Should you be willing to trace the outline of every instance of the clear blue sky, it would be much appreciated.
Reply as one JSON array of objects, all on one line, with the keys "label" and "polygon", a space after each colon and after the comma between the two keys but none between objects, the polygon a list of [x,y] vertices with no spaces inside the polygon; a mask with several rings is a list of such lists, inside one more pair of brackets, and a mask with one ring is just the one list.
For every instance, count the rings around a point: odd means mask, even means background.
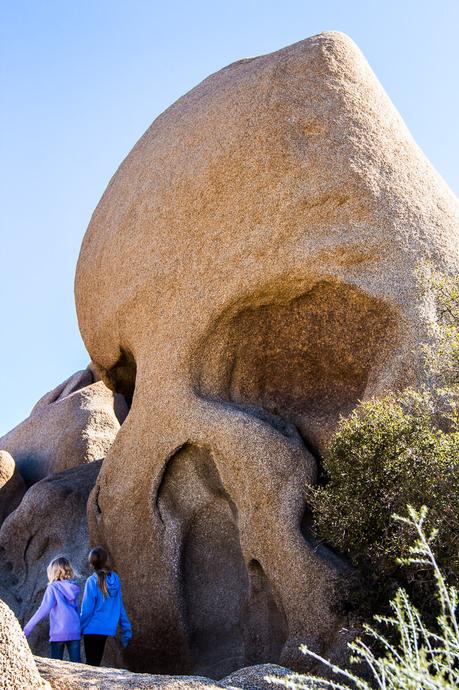
[{"label": "clear blue sky", "polygon": [[114,171],[142,133],[162,110],[208,75],[236,59],[272,51],[324,30],[344,30],[358,43],[422,148],[455,192],[459,193],[459,79],[459,0],[266,0],[188,1],[161,0],[0,0],[1,122],[1,245],[2,253],[0,299],[2,331],[0,339],[1,371],[0,435],[27,416],[36,399],[89,361],[78,332],[73,297],[73,277],[80,243],[91,214]]}]

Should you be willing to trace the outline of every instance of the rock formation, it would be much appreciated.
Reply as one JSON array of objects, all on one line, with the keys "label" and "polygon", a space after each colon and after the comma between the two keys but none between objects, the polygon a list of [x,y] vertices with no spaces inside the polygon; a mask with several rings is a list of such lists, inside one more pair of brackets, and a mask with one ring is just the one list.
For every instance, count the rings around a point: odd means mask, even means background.
[{"label": "rock formation", "polygon": [[22,477],[17,470],[14,460],[8,452],[0,450],[0,526],[9,513],[13,512],[20,502],[26,490],[26,486]]},{"label": "rock formation", "polygon": [[207,678],[196,676],[169,676],[132,673],[127,671],[110,668],[96,668],[83,665],[47,659],[36,658],[37,665],[42,677],[49,682],[52,690],[217,690],[224,688],[231,690],[271,690],[274,686],[266,680],[267,676],[281,677],[289,673],[287,669],[274,665],[264,665],[242,669],[218,682],[213,682]]},{"label": "rock formation", "polygon": [[[0,597],[10,605],[23,623],[30,617],[39,604],[47,583],[46,566],[52,558],[60,554],[68,555],[82,577],[88,574],[87,557],[89,542],[86,512],[87,500],[101,466],[101,461],[113,441],[128,410],[124,397],[113,393],[88,369],[72,375],[68,380],[46,395],[35,405],[29,418],[0,439],[0,448],[8,448],[0,452]],[[43,654],[48,654],[48,623],[43,623],[33,631],[30,641],[33,652]],[[107,655],[112,661],[117,657],[113,651]],[[24,477],[31,486],[28,490]],[[19,474],[15,459],[21,470]]]},{"label": "rock formation", "polygon": [[51,690],[49,683],[41,679],[31,652],[18,622],[13,613],[4,602],[0,600],[0,690]]},{"label": "rock formation", "polygon": [[29,484],[40,480],[49,474],[62,471],[90,461],[103,458],[111,445],[127,412],[126,402],[122,396],[115,395],[100,381],[96,381],[93,372],[89,369],[77,372],[38,401],[28,418],[0,439],[0,448],[9,451],[15,460],[19,471]]},{"label": "rock formation", "polygon": [[[89,494],[94,485],[101,465],[99,460],[48,477],[35,484],[28,490],[19,506],[5,521],[0,531],[0,565],[1,583],[0,596],[6,600],[24,625],[40,604],[47,583],[46,566],[56,555],[66,555],[78,571],[83,585],[83,577],[88,575],[87,556],[89,549],[89,540],[86,515],[86,507]],[[30,638],[30,645],[35,653],[48,655],[48,621],[43,621],[33,631]]]},{"label": "rock formation", "polygon": [[[89,548],[86,508],[89,492],[93,488],[103,458],[113,441],[128,410],[124,396],[113,394],[88,366],[86,370],[78,372],[45,396],[35,405],[30,416],[0,440],[0,448],[9,449],[0,451],[0,595],[12,608],[23,623],[38,606],[47,582],[46,567],[49,561],[58,554],[68,555],[83,577],[87,572],[87,555]],[[43,623],[33,631],[30,641],[34,653],[47,654],[48,648],[47,625]]]},{"label": "rock formation", "polygon": [[133,397],[131,412],[106,457],[89,505],[91,539],[108,546],[123,581],[127,608],[137,628],[125,659],[132,669],[171,673],[196,673],[219,677],[248,664],[275,662],[296,666],[299,642],[331,655],[337,647],[343,619],[335,603],[335,585],[343,566],[308,537],[304,485],[316,480],[318,460],[340,414],[349,412],[357,401],[400,386],[424,381],[419,345],[427,338],[429,316],[415,268],[419,261],[428,260],[439,270],[457,268],[459,262],[458,203],[421,152],[354,43],[341,34],[328,32],[263,57],[239,61],[211,76],[166,110],[145,133],[115,174],[95,212],[83,242],[76,275],[76,301],[81,332],[98,374],[113,391]]},{"label": "rock formation", "polygon": [[[347,565],[312,538],[304,485],[316,481],[320,457],[339,417],[363,399],[425,380],[420,345],[428,338],[429,310],[415,265],[425,260],[442,271],[459,269],[459,205],[414,142],[356,46],[341,33],[322,34],[266,56],[238,62],[209,77],[159,116],[120,166],[94,214],[83,243],[76,275],[76,299],[81,332],[94,363],[39,400],[29,418],[0,440],[0,574],[0,595],[24,622],[37,606],[46,583],[45,565],[59,553],[67,554],[84,577],[89,541],[106,545],[122,580],[127,609],[134,624],[134,635],[122,663],[133,670],[227,678],[214,683],[206,678],[134,677],[130,672],[70,666],[64,662],[39,661],[40,669],[55,690],[97,687],[189,688],[265,688],[266,662],[301,668],[300,642],[335,659],[344,646],[341,580],[352,580]],[[0,604],[2,662],[13,683],[22,663],[21,688],[38,688],[40,682],[22,636],[4,604]],[[30,637],[33,651],[46,654],[47,636],[43,625]]]}]

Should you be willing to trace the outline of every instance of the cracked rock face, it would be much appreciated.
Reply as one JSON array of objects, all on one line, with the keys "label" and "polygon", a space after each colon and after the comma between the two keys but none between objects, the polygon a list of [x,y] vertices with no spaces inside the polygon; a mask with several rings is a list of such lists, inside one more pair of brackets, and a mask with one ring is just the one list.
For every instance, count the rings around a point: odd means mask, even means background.
[{"label": "cracked rock face", "polygon": [[347,414],[358,401],[423,379],[419,345],[427,336],[428,315],[415,267],[425,259],[442,271],[458,267],[458,203],[419,150],[356,46],[342,34],[328,33],[303,41],[273,54],[235,63],[208,78],[169,108],[152,125],[119,168],[95,212],[83,242],[76,275],[76,301],[81,332],[99,375],[114,391],[133,397],[131,410],[105,460],[88,506],[92,541],[106,544],[120,573],[128,609],[137,629],[125,659],[132,669],[171,673],[194,673],[218,678],[246,665],[271,662],[297,667],[300,641],[332,657],[338,648],[343,620],[336,605],[335,587],[344,566],[300,531],[309,518],[303,486],[317,479],[317,462],[340,414]]}]

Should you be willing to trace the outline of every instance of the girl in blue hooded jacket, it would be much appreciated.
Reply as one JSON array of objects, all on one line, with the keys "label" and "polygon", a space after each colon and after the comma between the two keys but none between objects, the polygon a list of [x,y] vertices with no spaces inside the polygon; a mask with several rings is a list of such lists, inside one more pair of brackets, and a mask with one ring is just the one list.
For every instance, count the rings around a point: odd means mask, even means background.
[{"label": "girl in blue hooded jacket", "polygon": [[120,579],[115,572],[107,568],[108,554],[103,548],[98,547],[91,550],[88,557],[89,562],[95,572],[86,581],[82,602],[80,618],[81,632],[83,636],[86,659],[86,664],[94,666],[100,666],[105,648],[107,637],[116,635],[119,625],[121,629],[121,643],[124,648],[132,636],[132,628],[123,603]]}]

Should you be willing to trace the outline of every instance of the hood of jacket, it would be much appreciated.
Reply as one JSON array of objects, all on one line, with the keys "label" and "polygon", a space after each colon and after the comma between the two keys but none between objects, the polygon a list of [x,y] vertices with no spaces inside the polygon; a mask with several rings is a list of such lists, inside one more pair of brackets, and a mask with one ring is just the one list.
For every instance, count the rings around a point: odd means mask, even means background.
[{"label": "hood of jacket", "polygon": [[50,583],[55,593],[63,597],[69,601],[77,600],[80,592],[80,587],[74,581],[70,580],[60,580]]},{"label": "hood of jacket", "polygon": [[[108,592],[110,597],[115,597],[120,590],[120,581],[118,575],[114,571],[110,571],[106,573],[106,581]],[[96,585],[98,582],[98,576],[95,572],[92,577],[95,579]]]}]

